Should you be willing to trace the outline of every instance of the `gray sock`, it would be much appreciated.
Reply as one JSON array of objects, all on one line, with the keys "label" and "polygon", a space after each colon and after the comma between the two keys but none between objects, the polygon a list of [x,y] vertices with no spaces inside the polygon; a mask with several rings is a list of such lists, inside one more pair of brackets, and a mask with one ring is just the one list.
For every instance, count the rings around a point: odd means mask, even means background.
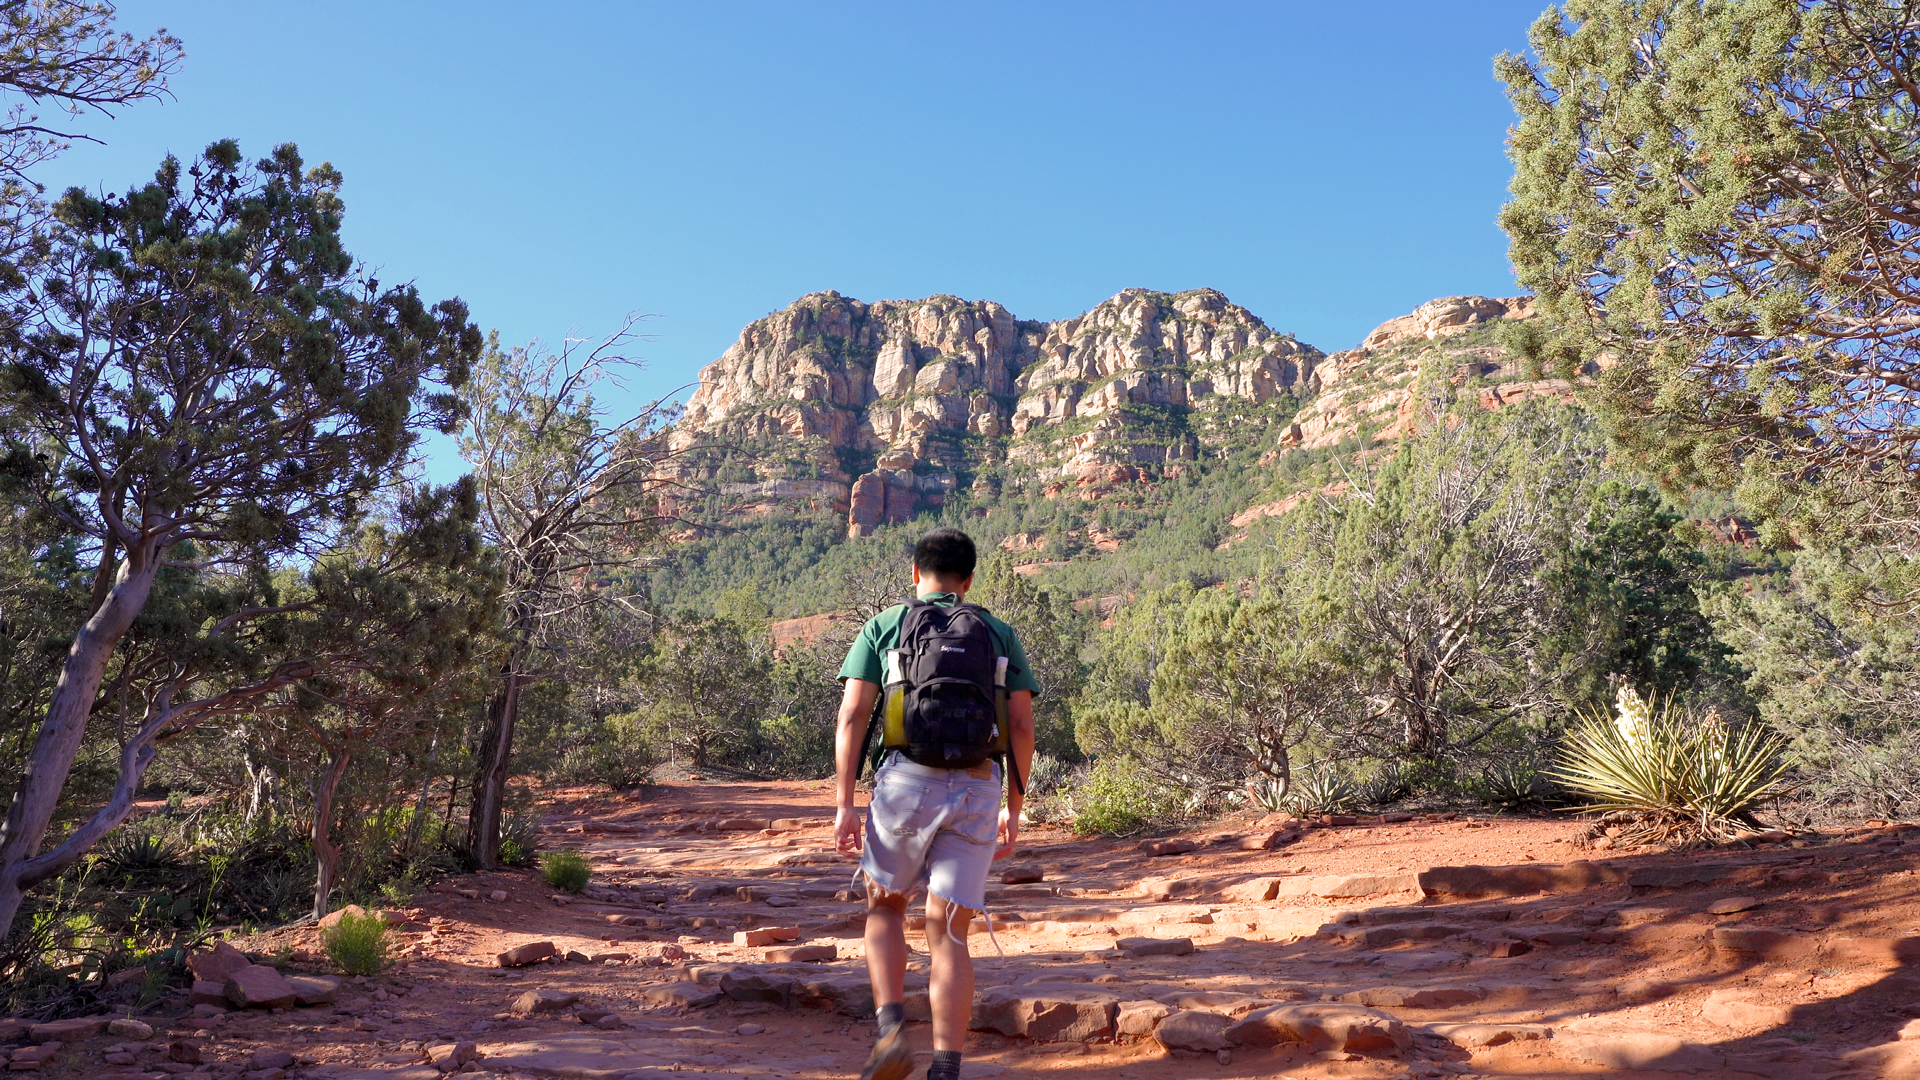
[{"label": "gray sock", "polygon": [[884,1035],[901,1026],[904,1022],[904,1004],[897,1002],[877,1007],[876,1012],[876,1018],[880,1033]]},{"label": "gray sock", "polygon": [[928,1080],[959,1080],[962,1055],[961,1051],[935,1051],[927,1075]]}]

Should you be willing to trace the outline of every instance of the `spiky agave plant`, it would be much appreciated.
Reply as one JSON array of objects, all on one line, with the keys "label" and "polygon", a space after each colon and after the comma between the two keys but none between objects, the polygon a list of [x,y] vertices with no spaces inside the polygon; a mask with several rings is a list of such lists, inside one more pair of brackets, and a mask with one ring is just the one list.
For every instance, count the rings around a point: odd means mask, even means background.
[{"label": "spiky agave plant", "polygon": [[1608,822],[1619,826],[1622,843],[1663,843],[1678,846],[1725,842],[1759,828],[1754,808],[1784,790],[1783,778],[1791,765],[1783,739],[1752,724],[1734,732],[1713,711],[1698,717],[1669,700],[1656,710],[1629,687],[1620,688],[1614,717],[1592,712],[1570,733],[1559,764],[1547,774],[1590,802],[1576,810],[1600,811]]},{"label": "spiky agave plant", "polygon": [[1326,766],[1304,770],[1296,777],[1285,800],[1287,809],[1301,817],[1347,811],[1355,801],[1357,793],[1353,783]]}]

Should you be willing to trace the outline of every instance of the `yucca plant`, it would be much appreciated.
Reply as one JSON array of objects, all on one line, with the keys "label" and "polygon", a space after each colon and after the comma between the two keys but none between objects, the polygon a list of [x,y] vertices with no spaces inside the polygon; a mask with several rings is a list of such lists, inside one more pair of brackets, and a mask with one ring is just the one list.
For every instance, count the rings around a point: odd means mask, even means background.
[{"label": "yucca plant", "polygon": [[1380,764],[1378,768],[1356,787],[1355,799],[1359,804],[1371,806],[1386,806],[1404,799],[1412,793],[1412,780],[1397,761],[1387,761]]},{"label": "yucca plant", "polygon": [[1757,805],[1783,792],[1783,779],[1791,764],[1784,740],[1754,724],[1733,731],[1713,711],[1698,717],[1669,701],[1656,711],[1630,687],[1620,688],[1614,718],[1596,710],[1571,732],[1559,765],[1548,775],[1589,800],[1584,810],[1598,810],[1621,829],[1619,840],[1625,844],[1658,843],[1680,846],[1726,842],[1761,827],[1753,814]]},{"label": "yucca plant", "polygon": [[1518,807],[1555,801],[1555,786],[1538,761],[1532,757],[1520,756],[1497,759],[1482,769],[1480,780],[1480,795],[1489,804],[1504,807]]},{"label": "yucca plant", "polygon": [[1304,770],[1296,776],[1285,801],[1288,810],[1303,817],[1324,814],[1344,812],[1352,806],[1357,796],[1356,787],[1347,779],[1325,766]]}]

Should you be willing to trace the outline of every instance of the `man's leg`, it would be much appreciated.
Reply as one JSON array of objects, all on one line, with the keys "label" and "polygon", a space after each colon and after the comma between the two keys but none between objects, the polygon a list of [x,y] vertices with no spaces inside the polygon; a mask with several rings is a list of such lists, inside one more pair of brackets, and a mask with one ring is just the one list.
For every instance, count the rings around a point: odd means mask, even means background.
[{"label": "man's leg", "polygon": [[868,886],[868,911],[865,929],[865,952],[876,1007],[904,1001],[904,977],[908,954],[904,934],[907,894],[885,890],[869,881]]},{"label": "man's leg", "polygon": [[907,1040],[904,1022],[904,980],[907,952],[904,934],[906,894],[886,890],[869,880],[865,947],[880,1034],[861,1074],[861,1080],[904,1080],[912,1070],[913,1056]]},{"label": "man's leg", "polygon": [[958,1053],[963,1050],[971,1016],[975,978],[967,939],[973,911],[949,903],[941,897],[928,895],[926,933],[932,964],[930,987],[934,1050]]}]

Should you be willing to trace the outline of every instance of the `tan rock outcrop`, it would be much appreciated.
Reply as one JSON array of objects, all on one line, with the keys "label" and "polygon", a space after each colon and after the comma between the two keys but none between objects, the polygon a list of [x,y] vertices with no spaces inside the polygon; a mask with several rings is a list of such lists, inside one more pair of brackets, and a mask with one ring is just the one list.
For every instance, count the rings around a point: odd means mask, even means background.
[{"label": "tan rock outcrop", "polygon": [[1537,396],[1571,401],[1575,385],[1560,379],[1514,381],[1523,374],[1503,348],[1485,344],[1452,343],[1446,340],[1494,321],[1530,319],[1534,311],[1531,297],[1498,298],[1460,296],[1437,299],[1375,328],[1357,348],[1328,355],[1311,377],[1311,399],[1299,412],[1281,441],[1284,448],[1322,449],[1365,434],[1376,442],[1392,442],[1417,429],[1429,415],[1425,399],[1474,379],[1490,382],[1477,391],[1480,406],[1496,410]]},{"label": "tan rock outcrop", "polygon": [[[703,479],[717,472],[713,459],[693,452],[704,446],[749,448],[754,480],[723,484],[720,491],[751,513],[787,504],[844,511],[856,537],[941,504],[965,474],[983,465],[978,444],[964,450],[968,437],[995,441],[987,453],[1048,478],[1063,477],[1085,488],[1132,482],[1195,456],[1194,439],[1177,430],[1186,415],[1214,400],[1237,397],[1260,403],[1304,387],[1322,354],[1278,332],[1213,289],[1171,294],[1131,288],[1075,318],[1051,323],[1022,322],[998,304],[946,296],[868,304],[831,292],[812,294],[748,326],[730,349],[706,368],[670,441],[685,456],[674,463],[680,479]],[[1142,409],[1172,422],[1143,422]],[[1062,430],[1073,419],[1094,423]]]},{"label": "tan rock outcrop", "polygon": [[[748,326],[733,346],[706,368],[671,439],[678,479],[699,482],[748,514],[788,507],[847,514],[849,535],[860,536],[942,505],[961,483],[995,490],[980,469],[990,464],[1041,482],[1043,496],[1095,499],[1125,485],[1177,475],[1200,453],[1222,404],[1235,400],[1260,405],[1284,396],[1305,401],[1279,440],[1279,450],[1324,448],[1361,435],[1389,443],[1427,423],[1434,392],[1451,386],[1492,410],[1535,398],[1571,400],[1577,386],[1564,379],[1527,378],[1506,352],[1483,336],[1452,340],[1491,322],[1531,317],[1532,298],[1444,297],[1378,326],[1356,348],[1329,356],[1278,332],[1213,289],[1174,293],[1129,288],[1075,318],[1046,323],[1021,321],[999,304],[947,296],[866,303],[831,292],[812,294]],[[731,450],[741,450],[727,483],[717,482]],[[1247,512],[1282,513],[1278,504]]]}]

